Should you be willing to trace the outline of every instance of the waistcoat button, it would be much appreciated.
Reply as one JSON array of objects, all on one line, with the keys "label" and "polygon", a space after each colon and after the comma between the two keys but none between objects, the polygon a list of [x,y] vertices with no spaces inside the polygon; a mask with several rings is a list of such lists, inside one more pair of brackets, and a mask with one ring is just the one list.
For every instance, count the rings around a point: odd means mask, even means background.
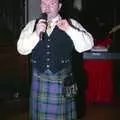
[{"label": "waistcoat button", "polygon": [[49,66],[51,65],[46,65],[47,68],[51,67]]}]

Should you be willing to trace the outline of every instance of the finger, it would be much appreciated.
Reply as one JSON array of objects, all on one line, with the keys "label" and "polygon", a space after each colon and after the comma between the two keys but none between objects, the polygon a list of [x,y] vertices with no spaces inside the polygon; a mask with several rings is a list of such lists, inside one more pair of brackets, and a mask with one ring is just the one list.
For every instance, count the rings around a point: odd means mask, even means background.
[{"label": "finger", "polygon": [[47,24],[47,21],[42,21],[39,23]]},{"label": "finger", "polygon": [[38,22],[38,24],[44,23],[42,24],[47,24],[47,21],[43,19],[40,19]]},{"label": "finger", "polygon": [[66,24],[62,21],[60,21],[60,23],[59,21],[57,25],[60,27],[64,26]]},{"label": "finger", "polygon": [[48,25],[46,23],[42,22],[41,22],[37,24],[37,26],[42,27],[42,26],[46,27]]}]

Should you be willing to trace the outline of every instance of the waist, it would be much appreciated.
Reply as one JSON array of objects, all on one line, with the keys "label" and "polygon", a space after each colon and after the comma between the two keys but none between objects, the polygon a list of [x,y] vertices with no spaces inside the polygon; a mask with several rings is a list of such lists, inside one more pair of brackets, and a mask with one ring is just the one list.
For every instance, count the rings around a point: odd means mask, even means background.
[{"label": "waist", "polygon": [[71,68],[69,67],[67,68],[65,68],[55,73],[54,73],[49,69],[45,70],[47,71],[42,72],[42,73],[35,69],[33,69],[33,76],[38,78],[40,80],[54,81],[55,81],[59,82],[57,81],[62,82],[66,77],[70,76],[71,72]]}]

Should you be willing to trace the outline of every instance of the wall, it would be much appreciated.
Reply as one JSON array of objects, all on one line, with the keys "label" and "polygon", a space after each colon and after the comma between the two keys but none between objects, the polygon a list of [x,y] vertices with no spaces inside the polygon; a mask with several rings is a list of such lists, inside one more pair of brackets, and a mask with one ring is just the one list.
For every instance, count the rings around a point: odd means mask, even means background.
[{"label": "wall", "polygon": [[28,13],[25,13],[29,15],[25,15],[28,16],[28,19],[27,17],[28,21],[34,19],[38,18],[40,15],[41,10],[40,9],[40,0],[28,0],[28,7],[27,4],[25,5],[29,8],[27,9],[28,11]]}]

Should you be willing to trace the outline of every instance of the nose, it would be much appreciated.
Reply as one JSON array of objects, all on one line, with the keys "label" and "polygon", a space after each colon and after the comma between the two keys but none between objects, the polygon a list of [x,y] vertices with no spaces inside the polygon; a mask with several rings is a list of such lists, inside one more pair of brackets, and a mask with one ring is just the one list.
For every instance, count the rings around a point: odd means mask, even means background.
[{"label": "nose", "polygon": [[49,10],[49,6],[46,6],[45,11],[47,13],[48,13],[50,9]]}]

